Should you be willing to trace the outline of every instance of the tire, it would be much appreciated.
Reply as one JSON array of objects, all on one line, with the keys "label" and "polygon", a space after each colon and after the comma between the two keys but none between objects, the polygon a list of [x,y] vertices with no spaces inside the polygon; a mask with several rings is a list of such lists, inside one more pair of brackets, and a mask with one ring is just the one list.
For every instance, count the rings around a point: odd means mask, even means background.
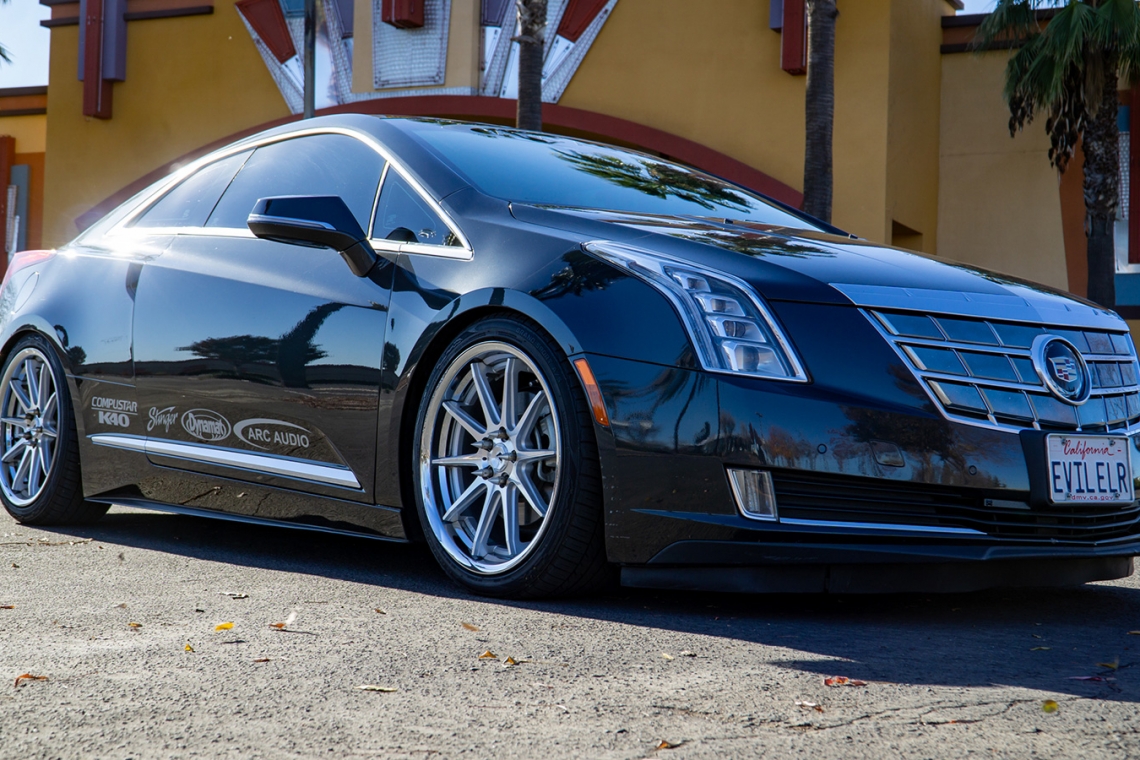
[{"label": "tire", "polygon": [[[560,347],[532,322],[506,317],[490,317],[474,323],[457,336],[436,363],[420,403],[415,430],[415,481],[418,516],[427,542],[438,563],[453,580],[476,594],[516,599],[575,595],[602,587],[611,576],[605,559],[601,481],[592,415],[576,376]],[[503,413],[506,379],[513,378],[513,403]]]},{"label": "tire", "polygon": [[107,511],[107,506],[86,502],[83,498],[75,420],[65,373],[54,348],[39,335],[30,335],[18,341],[5,358],[0,376],[0,499],[8,513],[20,523],[32,525],[53,525],[94,521]]}]

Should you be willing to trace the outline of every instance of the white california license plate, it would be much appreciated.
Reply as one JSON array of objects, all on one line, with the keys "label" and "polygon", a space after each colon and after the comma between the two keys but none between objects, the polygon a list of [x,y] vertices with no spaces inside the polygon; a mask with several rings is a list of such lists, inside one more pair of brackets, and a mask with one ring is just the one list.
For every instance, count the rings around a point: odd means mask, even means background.
[{"label": "white california license plate", "polygon": [[1047,436],[1047,471],[1050,502],[1057,503],[1102,502],[1131,502],[1135,499],[1128,438],[1117,436],[1066,435],[1055,434]]}]

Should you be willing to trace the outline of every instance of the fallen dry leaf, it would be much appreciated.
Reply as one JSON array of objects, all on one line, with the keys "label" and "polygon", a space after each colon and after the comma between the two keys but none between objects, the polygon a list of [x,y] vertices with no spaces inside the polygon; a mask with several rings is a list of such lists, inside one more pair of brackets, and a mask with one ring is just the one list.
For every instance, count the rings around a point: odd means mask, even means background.
[{"label": "fallen dry leaf", "polygon": [[374,611],[379,614],[388,614],[385,612],[387,611],[382,608],[376,607],[378,608],[374,608]]},{"label": "fallen dry leaf", "polygon": [[863,686],[868,685],[866,681],[840,676],[830,677],[824,679],[824,684],[827,686]]},{"label": "fallen dry leaf", "polygon": [[1114,670],[1118,669],[1119,665],[1119,657],[1112,662],[1098,662],[1096,666]]},{"label": "fallen dry leaf", "polygon": [[234,626],[234,622],[224,622],[215,626],[215,631],[231,630]]},{"label": "fallen dry leaf", "polygon": [[1140,630],[1133,630],[1128,632],[1128,635],[1140,635]]},{"label": "fallen dry leaf", "polygon": [[668,654],[669,653],[662,652],[661,655],[662,658],[668,661],[671,661],[675,659],[672,655]]},{"label": "fallen dry leaf", "polygon": [[1029,650],[1032,651],[1046,651],[1051,650],[1051,647],[1043,646],[1036,646],[1038,647],[1033,647]]},{"label": "fallen dry leaf", "polygon": [[281,630],[286,627],[286,623],[282,622],[273,623],[269,624],[269,627],[274,629]]},{"label": "fallen dry leaf", "polygon": [[261,658],[259,658],[253,659],[254,664],[255,663],[262,663],[269,662],[271,658],[265,657]]},{"label": "fallen dry leaf", "polygon": [[508,656],[504,662],[502,666],[507,667],[517,665],[518,663],[512,656]]},{"label": "fallen dry leaf", "polygon": [[27,681],[36,680],[48,680],[47,676],[36,675],[29,673],[25,673],[16,677],[14,685],[15,687],[19,687],[22,681],[29,680]]},{"label": "fallen dry leaf", "polygon": [[14,609],[15,605],[7,604],[5,605],[0,605],[0,609],[6,609],[11,610],[9,609]]},{"label": "fallen dry leaf", "polygon": [[659,744],[656,747],[657,750],[666,749],[670,749],[680,747],[684,742],[679,742],[675,743],[665,740],[661,740]]},{"label": "fallen dry leaf", "polygon": [[465,622],[461,622],[461,626],[466,630],[475,632],[480,631],[479,627],[469,623]]},{"label": "fallen dry leaf", "polygon": [[816,703],[808,701],[799,701],[795,701],[795,705],[807,709],[812,709],[821,713],[825,711],[822,706]]},{"label": "fallen dry leaf", "polygon": [[680,652],[680,656],[687,657],[696,657],[695,653],[688,650],[683,650]]},{"label": "fallen dry leaf", "polygon": [[478,659],[498,659],[496,655],[489,650],[487,650],[478,656]]},{"label": "fallen dry leaf", "polygon": [[15,563],[11,563],[11,567],[14,568],[18,569],[20,567],[19,565]]},{"label": "fallen dry leaf", "polygon": [[135,628],[135,629],[143,627],[142,626],[142,624],[137,622],[128,622],[129,623],[127,625],[131,628]]},{"label": "fallen dry leaf", "polygon": [[191,644],[187,642],[184,647],[184,651],[189,652],[193,652],[195,651]]},{"label": "fallen dry leaf", "polygon": [[382,692],[388,693],[397,691],[397,688],[370,684],[366,684],[356,687],[360,690]]},{"label": "fallen dry leaf", "polygon": [[249,598],[249,595],[245,593],[227,592],[219,592],[219,595],[225,596],[229,597],[233,599],[245,599]]},{"label": "fallen dry leaf", "polygon": [[124,602],[114,606],[117,608],[126,609],[128,605]]},{"label": "fallen dry leaf", "polygon": [[1045,700],[1042,705],[1042,710],[1047,713],[1058,712],[1059,706],[1057,702],[1053,700]]}]

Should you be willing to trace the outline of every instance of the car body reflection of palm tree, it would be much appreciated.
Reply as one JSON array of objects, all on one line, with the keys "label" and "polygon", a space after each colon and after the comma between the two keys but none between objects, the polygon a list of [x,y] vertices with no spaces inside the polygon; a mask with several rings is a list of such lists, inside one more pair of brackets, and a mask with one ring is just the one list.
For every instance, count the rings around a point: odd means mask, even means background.
[{"label": "car body reflection of palm tree", "polygon": [[199,358],[221,362],[232,366],[236,374],[246,379],[266,382],[265,374],[249,372],[251,367],[271,365],[276,368],[280,383],[286,387],[304,388],[308,386],[306,371],[308,365],[327,356],[327,352],[314,343],[315,336],[326,319],[345,305],[338,303],[326,303],[313,309],[292,328],[278,339],[249,335],[240,335],[200,340],[177,350],[190,352]]},{"label": "car body reflection of palm tree", "polygon": [[711,211],[725,206],[744,212],[750,211],[751,205],[743,195],[734,191],[728,184],[683,168],[638,157],[632,160],[600,153],[589,154],[579,151],[559,150],[554,153],[584,172],[622,187],[633,189],[648,195],[662,199],[672,196],[701,206]]}]

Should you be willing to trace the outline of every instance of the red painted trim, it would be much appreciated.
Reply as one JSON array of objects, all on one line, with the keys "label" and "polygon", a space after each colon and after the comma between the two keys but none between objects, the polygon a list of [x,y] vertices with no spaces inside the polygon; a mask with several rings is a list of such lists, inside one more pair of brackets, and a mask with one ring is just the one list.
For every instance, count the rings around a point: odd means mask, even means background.
[{"label": "red painted trim", "polygon": [[0,188],[3,188],[0,192],[0,272],[6,268],[7,258],[4,254],[7,237],[7,191],[10,181],[10,171],[15,162],[15,137],[7,135],[0,135]]},{"label": "red painted trim", "polygon": [[801,75],[806,74],[807,66],[807,16],[805,0],[784,0],[783,13],[783,26],[781,32],[781,68],[786,72],[793,75]]},{"label": "red painted trim", "polygon": [[1140,263],[1140,82],[1131,89],[1130,108],[1129,167],[1128,254],[1129,263]]},{"label": "red painted trim", "polygon": [[[543,104],[544,129],[553,133],[561,133],[631,146],[690,165],[798,208],[802,206],[803,196],[801,192],[746,164],[691,140],[641,124],[599,113],[552,104]],[[514,124],[517,105],[515,100],[476,96],[421,96],[378,99],[348,104],[320,110],[316,114],[362,113],[382,115],[446,117]],[[215,141],[162,166],[118,191],[76,219],[79,230],[85,229],[130,197],[169,173],[173,169],[236,140],[279,125],[300,120],[298,115],[258,125]]]},{"label": "red painted trim", "polygon": [[607,0],[569,0],[560,22],[556,34],[575,43],[605,6]]},{"label": "red painted trim", "polygon": [[297,55],[279,0],[240,0],[234,5],[255,31],[278,61],[282,63]]},{"label": "red painted trim", "polygon": [[103,78],[103,49],[104,5],[103,0],[86,0],[86,14],[83,20],[84,52],[83,115],[101,119],[110,119],[112,114],[112,85],[110,81]]}]

